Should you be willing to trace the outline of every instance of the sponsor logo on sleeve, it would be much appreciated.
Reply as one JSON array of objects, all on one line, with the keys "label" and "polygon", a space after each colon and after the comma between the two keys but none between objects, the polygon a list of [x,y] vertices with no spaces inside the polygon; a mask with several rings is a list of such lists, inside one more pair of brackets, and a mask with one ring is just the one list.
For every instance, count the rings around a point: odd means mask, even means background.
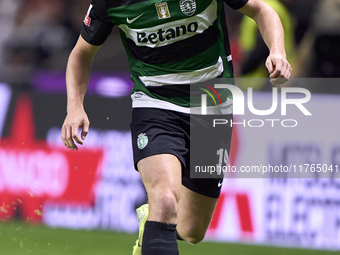
[{"label": "sponsor logo on sleeve", "polygon": [[89,17],[91,9],[93,8],[93,6],[91,3],[88,9],[87,13],[84,19],[84,24],[89,27],[91,23],[91,18]]},{"label": "sponsor logo on sleeve", "polygon": [[166,2],[163,2],[155,4],[156,9],[157,11],[158,17],[159,19],[163,19],[170,18],[171,17],[168,6]]}]

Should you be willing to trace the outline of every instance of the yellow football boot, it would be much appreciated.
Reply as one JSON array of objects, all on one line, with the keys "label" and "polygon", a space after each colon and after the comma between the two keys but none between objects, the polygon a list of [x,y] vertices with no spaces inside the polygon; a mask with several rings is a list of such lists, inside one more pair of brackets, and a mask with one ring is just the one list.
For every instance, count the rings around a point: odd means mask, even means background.
[{"label": "yellow football boot", "polygon": [[138,219],[139,229],[139,235],[133,248],[133,250],[132,255],[142,255],[141,247],[142,245],[143,236],[145,223],[148,217],[149,211],[148,204],[144,204],[136,210]]}]

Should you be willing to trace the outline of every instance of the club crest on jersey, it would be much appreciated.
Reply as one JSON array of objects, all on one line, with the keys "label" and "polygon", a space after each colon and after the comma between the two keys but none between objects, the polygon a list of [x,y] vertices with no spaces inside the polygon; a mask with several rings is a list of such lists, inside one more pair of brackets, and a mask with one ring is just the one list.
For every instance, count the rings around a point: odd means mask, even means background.
[{"label": "club crest on jersey", "polygon": [[139,133],[137,140],[137,144],[138,148],[142,150],[143,149],[147,146],[148,142],[148,138],[146,134],[145,133],[141,133],[140,135]]},{"label": "club crest on jersey", "polygon": [[183,13],[188,16],[192,16],[196,10],[196,4],[195,0],[180,0],[179,5],[180,3],[180,8]]},{"label": "club crest on jersey", "polygon": [[87,13],[84,19],[84,24],[89,27],[90,27],[91,22],[91,18],[89,17],[91,9],[93,8],[93,6],[91,3],[88,9]]},{"label": "club crest on jersey", "polygon": [[155,4],[156,9],[157,11],[158,17],[159,19],[163,19],[170,18],[171,15],[170,14],[167,3],[166,2],[163,2]]}]

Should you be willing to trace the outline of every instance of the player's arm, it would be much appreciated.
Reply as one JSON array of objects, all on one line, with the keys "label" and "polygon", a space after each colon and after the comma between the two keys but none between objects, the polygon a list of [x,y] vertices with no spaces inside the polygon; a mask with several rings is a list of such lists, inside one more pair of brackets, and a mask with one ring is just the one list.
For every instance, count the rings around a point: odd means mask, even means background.
[{"label": "player's arm", "polygon": [[[112,30],[113,24],[107,13],[106,2],[103,0],[92,0],[85,17],[79,38],[69,57],[66,72],[67,96],[67,115],[62,128],[62,139],[65,146],[73,150],[78,150],[76,143],[83,144],[83,141],[88,132],[89,126],[89,120],[84,110],[83,103],[87,89],[90,75],[92,62],[93,58]],[[78,132],[79,128],[83,129],[79,138]]]},{"label": "player's arm", "polygon": [[270,53],[265,63],[268,70],[270,74],[271,83],[276,84],[281,84],[287,81],[291,75],[292,69],[286,58],[285,48],[284,41],[284,33],[283,29],[282,24],[279,17],[275,11],[267,4],[262,0],[249,0],[239,11],[255,20],[258,25],[259,29],[266,44],[269,49]]},{"label": "player's arm", "polygon": [[[67,96],[67,114],[62,129],[62,139],[65,146],[73,150],[78,150],[75,142],[79,144],[83,144],[82,140],[84,140],[89,128],[89,120],[84,110],[83,103],[87,89],[90,75],[92,62],[93,58],[101,46],[95,46],[88,43],[80,36],[76,44],[69,57],[67,67],[66,74]],[[79,137],[78,132],[79,128],[82,128],[81,138]]]}]

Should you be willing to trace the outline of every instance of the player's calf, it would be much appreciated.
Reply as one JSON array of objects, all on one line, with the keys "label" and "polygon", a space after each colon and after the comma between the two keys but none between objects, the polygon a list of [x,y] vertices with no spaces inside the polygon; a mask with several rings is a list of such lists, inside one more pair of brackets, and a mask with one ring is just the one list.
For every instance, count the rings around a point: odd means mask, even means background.
[{"label": "player's calf", "polygon": [[188,242],[192,244],[196,244],[200,242],[204,239],[205,233],[205,231],[201,231],[196,229],[197,228],[193,228],[189,229],[189,227],[186,232],[180,232],[179,230],[178,235],[180,237],[176,239],[182,238],[181,239]]}]

